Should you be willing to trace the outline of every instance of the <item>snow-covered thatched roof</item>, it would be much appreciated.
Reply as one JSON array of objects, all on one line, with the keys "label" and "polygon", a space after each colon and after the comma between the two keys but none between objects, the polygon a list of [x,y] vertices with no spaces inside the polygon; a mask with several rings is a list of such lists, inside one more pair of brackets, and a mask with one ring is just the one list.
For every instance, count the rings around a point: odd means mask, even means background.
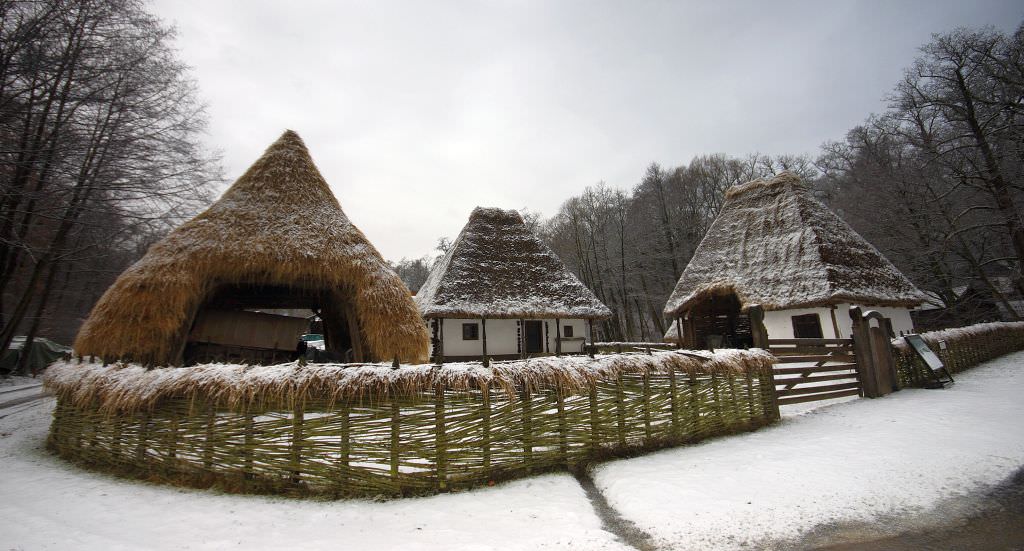
[{"label": "snow-covered thatched roof", "polygon": [[768,310],[775,310],[849,303],[871,306],[915,306],[924,300],[922,293],[877,250],[810,193],[799,177],[789,172],[784,172],[769,180],[756,180],[727,190],[725,203],[679,280],[665,307],[664,313],[672,319],[708,297],[735,293],[744,308],[757,304]]},{"label": "snow-covered thatched roof", "polygon": [[437,262],[415,298],[424,317],[553,318],[605,318],[610,316],[610,310],[566,268],[559,258],[530,231],[517,211],[478,207],[472,213],[468,222],[443,258]]},{"label": "snow-covered thatched roof", "polygon": [[195,312],[220,285],[275,286],[300,291],[311,291],[327,298],[323,309],[355,317],[369,357],[385,360],[397,357],[413,362],[426,357],[429,336],[408,290],[358,228],[350,222],[315,165],[299,135],[287,130],[213,205],[151,247],[144,257],[125,271],[100,299],[81,329],[74,346],[77,353],[112,359],[124,358],[147,364],[165,364],[177,362]]}]

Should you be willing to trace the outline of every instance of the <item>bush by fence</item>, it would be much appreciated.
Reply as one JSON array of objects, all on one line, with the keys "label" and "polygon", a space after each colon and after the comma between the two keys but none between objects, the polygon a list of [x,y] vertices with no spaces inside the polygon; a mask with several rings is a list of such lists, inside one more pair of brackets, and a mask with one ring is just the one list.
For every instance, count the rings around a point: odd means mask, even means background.
[{"label": "bush by fence", "polygon": [[[984,362],[1008,353],[1024,349],[1024,322],[996,322],[922,333],[921,337],[937,355],[951,373],[960,372]],[[892,341],[900,387],[921,386],[932,380],[928,367],[914,354],[903,338],[897,338]],[[945,349],[940,343],[945,343]]]},{"label": "bush by fence", "polygon": [[526,361],[495,362],[487,369],[476,363],[410,366],[395,369],[382,365],[286,365],[259,367],[223,365],[152,369],[131,365],[60,362],[49,368],[46,383],[58,397],[48,445],[61,456],[119,473],[197,486],[217,485],[231,491],[362,496],[428,493],[472,486],[617,455],[697,441],[712,436],[753,429],[778,419],[769,354],[763,351],[726,351],[707,353],[664,352],[587,357],[539,358]]}]

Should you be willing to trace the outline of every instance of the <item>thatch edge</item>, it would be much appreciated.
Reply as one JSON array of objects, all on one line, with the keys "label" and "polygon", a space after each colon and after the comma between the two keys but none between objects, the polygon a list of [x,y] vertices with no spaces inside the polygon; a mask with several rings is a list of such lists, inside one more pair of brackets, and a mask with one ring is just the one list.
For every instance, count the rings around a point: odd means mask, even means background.
[{"label": "thatch edge", "polygon": [[184,368],[147,368],[137,364],[117,363],[108,365],[70,360],[56,362],[47,370],[43,385],[59,398],[80,407],[96,408],[112,415],[153,409],[164,400],[183,397],[212,402],[236,411],[289,407],[310,400],[324,400],[330,408],[338,401],[372,401],[398,397],[410,397],[439,390],[461,392],[486,388],[501,389],[513,400],[521,390],[557,389],[563,393],[579,392],[599,380],[615,379],[619,374],[680,371],[695,375],[731,372],[757,374],[769,372],[776,358],[762,349],[749,350],[685,351],[661,351],[650,354],[614,354],[594,357],[578,356],[548,357],[493,363],[487,369],[478,362],[453,363],[440,366],[428,364],[411,365],[394,368],[389,364],[319,364],[301,365],[296,362],[272,366],[246,366],[234,364],[207,364]]},{"label": "thatch edge", "polygon": [[859,296],[843,293],[836,293],[823,300],[796,301],[787,303],[765,301],[753,302],[743,293],[737,290],[734,282],[720,281],[702,286],[680,301],[678,307],[672,310],[665,309],[663,313],[667,318],[674,319],[689,310],[694,304],[716,296],[726,296],[733,293],[741,304],[741,311],[746,311],[752,306],[760,306],[766,311],[776,311],[833,306],[843,304],[849,304],[866,308],[877,307],[899,307],[912,308],[918,306],[921,302],[914,300],[899,300],[887,301],[875,297]]}]

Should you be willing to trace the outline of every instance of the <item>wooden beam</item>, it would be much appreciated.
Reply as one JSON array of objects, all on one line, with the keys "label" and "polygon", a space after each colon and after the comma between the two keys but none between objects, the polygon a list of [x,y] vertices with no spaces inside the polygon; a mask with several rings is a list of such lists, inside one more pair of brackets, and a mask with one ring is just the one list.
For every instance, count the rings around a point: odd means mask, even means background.
[{"label": "wooden beam", "polygon": [[561,356],[561,332],[560,319],[555,317],[556,331],[556,356]]},{"label": "wooden beam", "polygon": [[486,318],[481,318],[482,358],[482,363],[484,367],[489,367],[489,361],[487,351],[487,343],[486,322]]},{"label": "wooden beam", "polygon": [[588,324],[589,337],[590,345],[589,355],[592,359],[596,353],[596,349],[594,335],[594,326],[592,318],[588,318],[587,322]]},{"label": "wooden beam", "polygon": [[676,320],[676,325],[678,341],[678,349],[684,349],[684,338],[683,334],[682,317],[677,315]]},{"label": "wooden beam", "polygon": [[518,320],[519,325],[518,330],[518,342],[520,355],[520,359],[526,359],[526,330],[525,319]]}]

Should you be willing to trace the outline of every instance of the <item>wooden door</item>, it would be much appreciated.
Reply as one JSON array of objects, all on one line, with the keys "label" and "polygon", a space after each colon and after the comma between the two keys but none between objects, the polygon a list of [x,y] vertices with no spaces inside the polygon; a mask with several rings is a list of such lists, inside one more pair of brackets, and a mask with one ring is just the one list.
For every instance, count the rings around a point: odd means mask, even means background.
[{"label": "wooden door", "polygon": [[543,322],[535,320],[527,320],[525,323],[525,353],[540,353],[544,352]]}]

